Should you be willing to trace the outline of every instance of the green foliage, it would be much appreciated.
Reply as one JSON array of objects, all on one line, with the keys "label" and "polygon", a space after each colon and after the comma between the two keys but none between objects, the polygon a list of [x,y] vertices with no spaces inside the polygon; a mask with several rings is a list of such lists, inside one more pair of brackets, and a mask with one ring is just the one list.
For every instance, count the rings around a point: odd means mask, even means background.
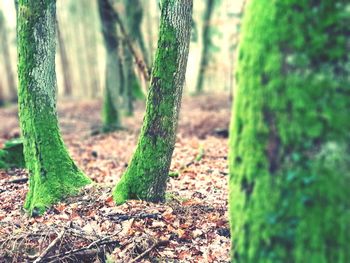
[{"label": "green foliage", "polygon": [[348,109],[350,108],[349,50],[350,14],[348,1],[338,1],[324,0],[318,1],[282,0],[278,1],[260,0],[251,0],[248,4],[243,24],[239,54],[239,66],[237,72],[237,85],[230,132],[230,213],[233,253],[232,258],[233,262],[257,262],[261,263],[288,262],[298,263],[307,262],[313,263],[326,262],[350,262],[350,254],[348,247],[350,240],[350,230],[347,225],[350,220],[350,206],[349,191],[346,186],[350,184],[350,162]]},{"label": "green foliage", "polygon": [[15,168],[24,168],[25,166],[25,162],[23,152],[23,141],[20,139],[13,139],[6,142],[4,148],[0,150],[0,169]]}]

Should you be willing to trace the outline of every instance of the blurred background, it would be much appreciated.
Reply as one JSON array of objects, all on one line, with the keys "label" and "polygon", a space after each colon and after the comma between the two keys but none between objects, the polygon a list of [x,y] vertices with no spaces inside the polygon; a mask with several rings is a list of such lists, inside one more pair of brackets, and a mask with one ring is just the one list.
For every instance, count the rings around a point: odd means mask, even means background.
[{"label": "blurred background", "polygon": [[[57,18],[58,22],[56,67],[58,86],[58,100],[65,98],[80,99],[84,98],[89,99],[102,97],[105,80],[105,51],[97,0],[57,0]],[[186,77],[185,94],[194,94],[202,77],[201,89],[207,93],[229,92],[233,87],[233,80],[234,56],[237,43],[243,0],[194,0],[192,37]],[[16,44],[16,14],[14,0],[0,0],[0,99],[3,105],[16,101],[17,77],[16,69],[17,65]],[[144,59],[149,65],[153,58],[157,44],[160,9],[158,0],[140,0],[142,11],[139,18],[143,41],[145,47],[143,51],[139,44],[134,43],[137,51],[143,54]],[[125,22],[126,8],[123,4],[127,1],[113,0],[114,5]],[[135,63],[135,71],[141,82],[145,93],[147,83],[143,78]],[[204,37],[206,25],[209,33]],[[207,58],[207,62],[203,61],[204,53]]]}]

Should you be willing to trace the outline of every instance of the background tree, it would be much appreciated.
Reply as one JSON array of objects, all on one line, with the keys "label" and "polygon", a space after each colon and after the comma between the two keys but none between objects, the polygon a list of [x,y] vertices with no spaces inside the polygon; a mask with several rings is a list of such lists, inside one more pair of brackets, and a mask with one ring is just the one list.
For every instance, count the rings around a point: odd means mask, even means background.
[{"label": "background tree", "polygon": [[215,6],[215,0],[206,0],[207,3],[205,8],[204,21],[202,37],[203,46],[202,50],[201,57],[199,72],[196,88],[196,93],[198,94],[202,92],[203,91],[204,81],[207,65],[208,67],[209,59],[209,51],[212,44],[211,31],[211,19]]},{"label": "background tree", "polygon": [[19,0],[17,24],[18,46],[18,56],[19,62],[18,66],[19,86],[19,112],[21,128],[24,141],[24,152],[26,164],[30,174],[29,189],[24,208],[33,215],[41,213],[51,204],[60,200],[65,196],[76,193],[81,187],[91,182],[77,167],[70,157],[64,145],[59,132],[56,109],[56,82],[55,65],[56,33],[56,0],[38,1],[31,1]]},{"label": "background tree", "polygon": [[7,81],[8,89],[10,92],[10,101],[15,102],[17,101],[17,91],[15,79],[13,71],[12,63],[9,49],[9,45],[7,35],[7,31],[5,23],[5,19],[0,9],[0,33],[1,43],[0,45],[3,56],[3,60],[6,72]]},{"label": "background tree", "polygon": [[121,180],[117,185],[113,193],[114,199],[118,205],[129,199],[141,199],[156,202],[164,200],[167,180],[175,143],[177,124],[186,69],[189,47],[192,13],[192,0],[163,0],[161,3],[161,19],[158,45],[152,74],[151,85],[149,91],[146,108],[146,114],[136,150],[126,171]]},{"label": "background tree", "polygon": [[242,30],[237,77],[238,90],[236,90],[230,138],[230,208],[233,254],[233,262],[292,262],[296,263],[307,262],[313,263],[326,262],[350,262],[349,244],[350,240],[350,230],[348,226],[350,219],[350,204],[349,193],[350,175],[349,122],[348,111],[350,107],[350,55],[350,13],[346,10],[349,5],[347,0],[335,2],[331,0],[309,1],[290,0],[286,1],[254,0],[248,2]]},{"label": "background tree", "polygon": [[109,2],[109,0],[99,0],[98,3],[102,27],[102,32],[105,44],[106,52],[106,70],[105,89],[103,111],[103,123],[105,132],[121,127],[121,122],[119,108],[118,98],[123,85],[122,81],[122,72],[120,68],[120,56],[118,49],[120,42],[117,32],[116,23],[116,16],[112,6]]}]

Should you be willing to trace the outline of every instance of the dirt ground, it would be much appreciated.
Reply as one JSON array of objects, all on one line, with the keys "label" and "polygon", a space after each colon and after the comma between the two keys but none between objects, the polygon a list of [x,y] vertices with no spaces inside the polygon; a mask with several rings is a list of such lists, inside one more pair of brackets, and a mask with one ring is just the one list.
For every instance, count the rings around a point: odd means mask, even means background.
[{"label": "dirt ground", "polygon": [[[98,184],[86,187],[80,194],[54,206],[41,217],[29,218],[22,209],[27,189],[27,176],[26,171],[18,169],[0,172],[0,262],[73,262],[229,262],[230,241],[227,208],[227,183],[228,179],[227,156],[227,132],[230,116],[230,103],[228,93],[195,97],[186,97],[183,101],[176,146],[171,167],[172,175],[168,183],[167,201],[161,205],[134,200],[116,208],[111,197],[111,189],[120,178],[135,148],[142,121],[144,105],[137,105],[134,117],[124,118],[123,123],[125,130],[107,134],[91,135],[91,131],[100,128],[100,101],[62,101],[58,103],[60,124],[64,139],[75,161],[84,172]],[[0,109],[0,147],[8,139],[19,136],[16,106]]]}]

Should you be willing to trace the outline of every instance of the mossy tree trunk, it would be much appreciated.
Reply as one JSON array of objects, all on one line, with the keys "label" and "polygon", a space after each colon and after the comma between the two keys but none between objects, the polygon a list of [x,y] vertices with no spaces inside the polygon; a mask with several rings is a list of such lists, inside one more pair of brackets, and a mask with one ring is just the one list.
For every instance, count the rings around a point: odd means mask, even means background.
[{"label": "mossy tree trunk", "polygon": [[203,47],[202,49],[200,65],[198,78],[196,86],[196,93],[199,94],[203,92],[204,82],[206,72],[210,57],[210,48],[212,44],[211,31],[210,32],[211,24],[211,18],[214,10],[215,4],[215,0],[207,0],[203,22],[204,23],[203,28],[202,39]]},{"label": "mossy tree trunk", "polygon": [[290,263],[350,262],[350,201],[349,197],[350,173],[350,124],[349,120],[350,98],[350,23],[349,2],[345,0],[335,2],[331,0],[309,1],[292,0],[286,1],[252,0],[248,2],[243,25],[239,54],[237,81],[230,136],[230,214],[233,252],[232,262],[257,263],[291,262]]},{"label": "mossy tree trunk", "polygon": [[109,131],[120,128],[121,124],[119,100],[119,95],[122,88],[122,71],[120,68],[120,54],[118,48],[120,41],[117,34],[116,21],[116,17],[113,8],[109,2],[109,0],[98,0],[99,11],[102,27],[102,31],[106,49],[106,74],[104,94],[103,117],[104,130]]},{"label": "mossy tree trunk", "polygon": [[13,70],[11,57],[10,53],[9,44],[7,36],[7,32],[5,23],[5,19],[3,14],[0,9],[0,35],[1,43],[0,45],[3,56],[3,60],[6,72],[7,81],[8,89],[10,92],[10,101],[15,102],[17,101],[17,91],[15,79]]},{"label": "mossy tree trunk", "polygon": [[175,143],[177,124],[188,56],[191,26],[192,4],[192,0],[163,0],[161,3],[161,19],[158,46],[152,74],[152,78],[147,100],[146,113],[143,125],[136,150],[123,177],[114,190],[113,195],[117,204],[121,204],[128,199],[141,199],[156,202],[164,200],[167,179],[173,151]]},{"label": "mossy tree trunk", "polygon": [[4,91],[3,86],[1,80],[0,83],[0,107],[4,106],[5,102]]},{"label": "mossy tree trunk", "polygon": [[24,208],[32,215],[42,213],[49,205],[60,200],[66,196],[75,193],[82,187],[91,182],[77,167],[70,157],[66,148],[61,138],[58,126],[56,107],[56,76],[55,72],[56,24],[56,0],[34,1],[19,0],[17,23],[18,48],[19,104],[19,112],[20,122],[24,144],[24,153],[26,164],[30,174],[29,187]]}]

